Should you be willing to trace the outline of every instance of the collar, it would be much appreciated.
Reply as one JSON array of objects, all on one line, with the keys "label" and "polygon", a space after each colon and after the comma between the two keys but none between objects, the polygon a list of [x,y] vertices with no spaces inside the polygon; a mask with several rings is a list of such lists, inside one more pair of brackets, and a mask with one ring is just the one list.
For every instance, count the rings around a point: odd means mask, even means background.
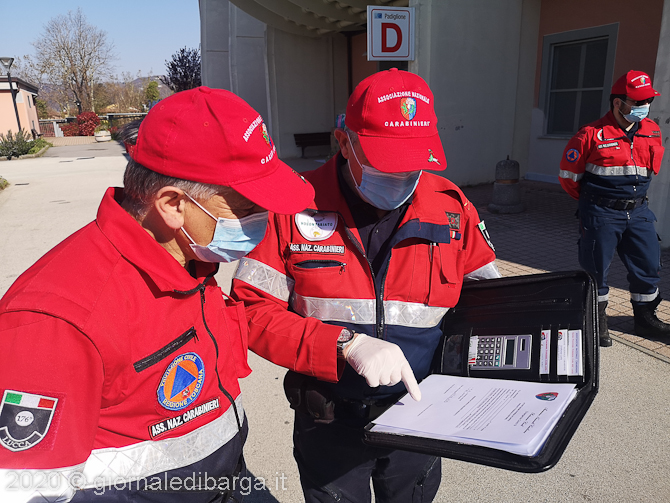
[{"label": "collar", "polygon": [[196,262],[194,270],[195,277],[191,276],[188,271],[151,237],[149,233],[120,206],[123,199],[123,189],[111,187],[106,191],[97,213],[96,224],[105,236],[123,257],[150,278],[162,292],[190,291],[196,288],[211,274],[217,270],[216,264]]},{"label": "collar", "polygon": [[[627,137],[627,133],[618,123],[611,109],[599,122],[598,126],[602,131],[602,139],[598,138],[599,140],[604,141],[623,138]],[[635,136],[660,136],[660,130],[654,121],[646,118],[639,122],[636,130],[634,133]],[[598,124],[596,123],[592,123],[591,125]]]}]

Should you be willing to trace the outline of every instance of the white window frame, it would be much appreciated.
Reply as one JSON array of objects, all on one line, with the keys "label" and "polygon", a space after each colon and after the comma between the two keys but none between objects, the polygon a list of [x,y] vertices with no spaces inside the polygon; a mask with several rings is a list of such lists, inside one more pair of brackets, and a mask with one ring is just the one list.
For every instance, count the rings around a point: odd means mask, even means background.
[{"label": "white window frame", "polygon": [[545,137],[556,138],[570,138],[572,135],[560,134],[547,134],[548,123],[552,62],[554,46],[572,43],[587,42],[591,40],[607,38],[608,42],[601,105],[601,115],[604,115],[609,108],[609,98],[612,85],[619,23],[547,35],[543,36],[542,59],[540,86],[539,107],[544,113],[543,133]]}]

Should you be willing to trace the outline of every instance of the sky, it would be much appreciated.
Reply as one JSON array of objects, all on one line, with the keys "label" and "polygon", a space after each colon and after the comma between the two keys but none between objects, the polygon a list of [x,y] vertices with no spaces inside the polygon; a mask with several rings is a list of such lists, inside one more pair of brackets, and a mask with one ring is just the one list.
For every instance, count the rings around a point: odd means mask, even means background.
[{"label": "sky", "polygon": [[0,57],[21,57],[26,54],[35,55],[35,50],[31,43],[40,37],[47,22],[52,18],[63,15],[80,7],[88,23],[106,32],[108,42],[113,43],[117,58],[113,63],[116,75],[120,76],[122,72],[129,72],[134,76],[140,73],[144,76],[165,74],[165,61],[181,48],[200,48],[200,21],[198,0],[113,0],[107,1],[55,0],[32,0],[28,3],[12,0],[0,0]]}]

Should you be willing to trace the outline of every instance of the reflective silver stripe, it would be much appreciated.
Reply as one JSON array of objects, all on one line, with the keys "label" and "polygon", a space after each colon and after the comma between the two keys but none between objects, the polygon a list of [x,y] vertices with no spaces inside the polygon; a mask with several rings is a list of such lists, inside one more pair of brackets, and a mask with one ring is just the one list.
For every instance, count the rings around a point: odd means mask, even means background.
[{"label": "reflective silver stripe", "polygon": [[[311,317],[324,321],[371,325],[376,323],[376,315],[375,311],[376,301],[372,299],[340,299],[308,297],[294,293],[291,299],[291,306],[295,312],[305,317]],[[397,325],[418,328],[431,328],[437,325],[448,311],[447,307],[435,307],[422,304],[399,301],[384,301],[384,312],[385,322],[390,325]]]},{"label": "reflective silver stripe", "polygon": [[76,488],[70,481],[76,482],[77,478],[71,479],[74,473],[79,474],[84,464],[64,468],[32,469],[0,469],[0,500],[4,503],[24,503],[35,502],[44,503],[51,502],[64,503],[68,502],[74,497]]},{"label": "reflective silver stripe", "polygon": [[632,293],[631,291],[631,300],[635,302],[650,302],[654,300],[655,300],[659,293],[659,291],[657,287],[656,291],[650,294],[644,294]]},{"label": "reflective silver stripe", "polygon": [[648,168],[641,166],[599,166],[591,163],[587,163],[585,169],[587,171],[599,176],[624,176],[631,175],[650,176],[650,171]]},{"label": "reflective silver stripe", "polygon": [[560,170],[559,173],[559,178],[570,179],[574,181],[575,182],[579,181],[583,176],[583,172],[582,174],[577,174],[567,170]]},{"label": "reflective silver stripe", "polygon": [[[94,449],[83,467],[80,488],[91,488],[131,482],[166,471],[186,466],[201,460],[213,453],[231,440],[239,432],[232,405],[218,418],[191,432],[179,437],[162,440],[150,440],[119,448]],[[241,422],[245,418],[240,394],[235,401]]]},{"label": "reflective silver stripe", "polygon": [[376,301],[373,299],[341,299],[308,297],[297,294],[294,292],[291,298],[290,304],[294,311],[305,317],[312,317],[324,321],[330,321],[351,323],[358,324],[374,324],[376,319],[375,310]]},{"label": "reflective silver stripe", "polygon": [[608,301],[609,297],[609,295],[608,293],[604,295],[598,295],[597,297],[597,301],[598,303]]},{"label": "reflective silver stripe", "polygon": [[284,274],[269,266],[257,260],[247,258],[243,258],[239,262],[234,278],[243,281],[268,294],[273,296],[282,301],[288,302],[294,287],[295,281]]},{"label": "reflective silver stripe", "polygon": [[384,312],[385,320],[388,325],[397,325],[415,328],[431,328],[437,326],[449,309],[444,307],[433,307],[418,303],[414,303],[398,301],[384,301]]},{"label": "reflective silver stripe", "polygon": [[[165,471],[187,466],[204,458],[222,447],[239,432],[233,408],[229,407],[221,417],[181,437],[157,441],[147,441],[120,448],[94,449],[85,463],[73,466],[40,470],[0,470],[0,502],[26,502],[30,501],[66,503],[71,500],[77,489],[94,489],[103,494],[104,487],[116,485],[118,489],[138,487],[133,482],[146,478],[147,484],[151,485],[153,476]],[[13,473],[19,473],[19,487],[12,488],[2,481],[12,482],[9,476]],[[240,395],[235,402],[241,421],[245,418]]]},{"label": "reflective silver stripe", "polygon": [[478,280],[493,279],[502,277],[496,264],[495,261],[493,261],[470,273],[465,275],[463,279],[469,281],[474,280]]}]

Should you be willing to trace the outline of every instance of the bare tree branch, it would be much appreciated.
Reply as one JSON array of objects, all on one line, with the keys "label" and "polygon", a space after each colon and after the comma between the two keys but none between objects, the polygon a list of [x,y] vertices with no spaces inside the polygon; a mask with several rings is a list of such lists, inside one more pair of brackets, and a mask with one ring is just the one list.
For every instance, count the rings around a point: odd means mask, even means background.
[{"label": "bare tree branch", "polygon": [[95,111],[94,89],[96,84],[112,76],[113,67],[112,63],[115,58],[113,43],[107,41],[107,33],[88,23],[80,7],[76,11],[50,19],[44,27],[43,32],[33,45],[36,51],[35,57],[25,57],[25,72],[40,80],[38,84],[49,83],[53,88],[62,87],[60,102],[65,98],[76,105],[79,113],[83,111]]}]

